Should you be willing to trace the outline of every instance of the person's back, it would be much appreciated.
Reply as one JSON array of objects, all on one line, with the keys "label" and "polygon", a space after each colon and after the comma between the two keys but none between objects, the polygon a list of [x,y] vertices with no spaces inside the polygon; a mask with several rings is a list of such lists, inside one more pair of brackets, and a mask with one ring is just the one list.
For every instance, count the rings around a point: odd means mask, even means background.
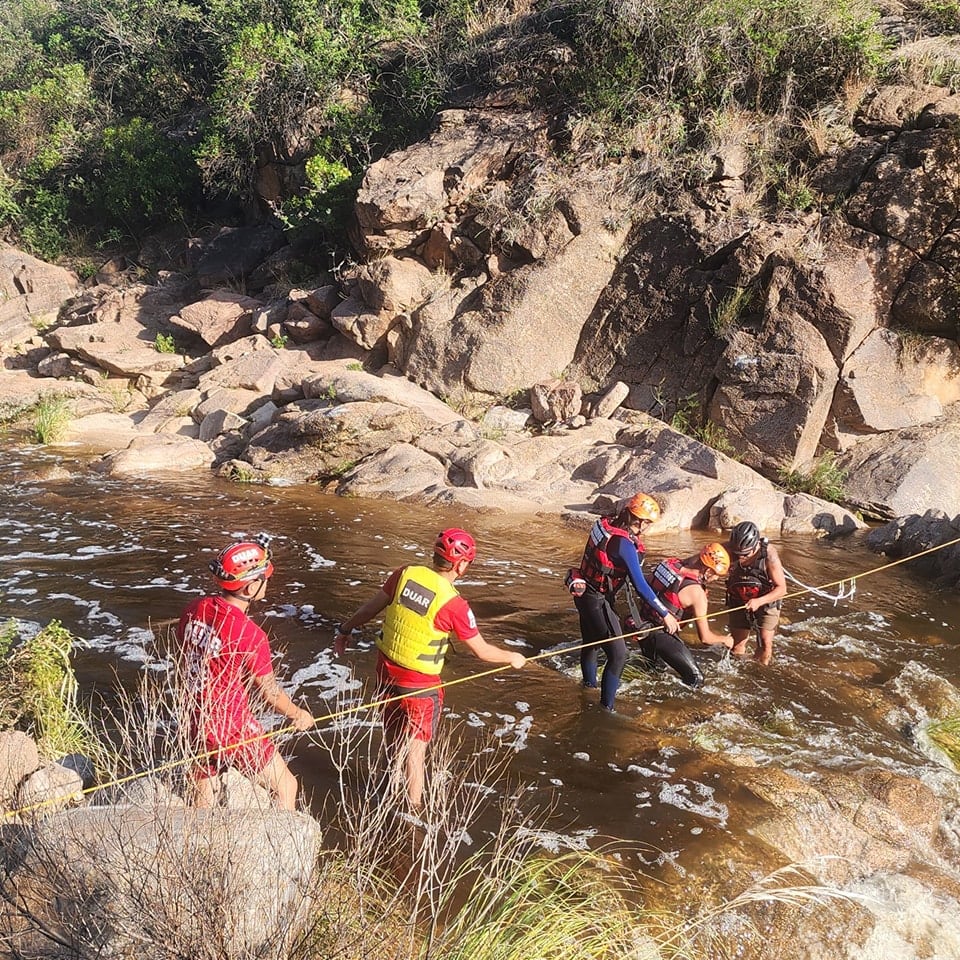
[{"label": "person's back", "polygon": [[209,567],[222,592],[195,600],[183,611],[177,630],[182,670],[183,713],[196,754],[191,771],[196,806],[213,807],[219,799],[221,774],[231,767],[269,789],[279,807],[295,810],[298,783],[255,716],[251,704],[251,689],[265,705],[290,720],[297,730],[306,730],[315,722],[310,712],[296,706],[276,681],[267,634],[246,615],[250,604],[265,597],[269,579],[274,571],[267,539],[237,542],[223,549]]},{"label": "person's back", "polygon": [[208,595],[192,602],[182,614],[177,632],[183,657],[184,681],[191,711],[209,727],[223,733],[239,726],[250,711],[250,688],[254,677],[268,672],[271,668],[271,656],[267,636],[245,613],[219,595]]},{"label": "person's back", "polygon": [[518,669],[526,663],[524,656],[488,643],[479,632],[472,610],[453,585],[476,559],[476,543],[470,534],[459,527],[441,530],[435,542],[432,567],[410,565],[393,570],[382,588],[341,625],[334,637],[334,654],[342,655],[351,632],[386,610],[383,626],[377,645],[378,698],[385,700],[382,711],[386,757],[395,774],[403,773],[407,800],[415,811],[423,802],[426,750],[432,739],[443,704],[443,690],[440,678],[451,635],[456,637],[473,655],[488,663],[508,664]]}]

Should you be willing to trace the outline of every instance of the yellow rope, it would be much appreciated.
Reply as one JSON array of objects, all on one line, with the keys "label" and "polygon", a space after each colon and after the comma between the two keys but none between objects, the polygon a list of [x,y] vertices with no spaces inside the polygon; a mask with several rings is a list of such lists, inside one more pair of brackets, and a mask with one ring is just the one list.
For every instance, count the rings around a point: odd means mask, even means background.
[{"label": "yellow rope", "polygon": [[[34,812],[63,801],[85,796],[220,755],[220,749],[210,751],[173,761],[67,795],[52,798],[3,813],[5,819]],[[351,706],[315,718],[315,725],[367,710],[375,709],[411,696],[422,695],[495,674],[510,668],[509,664],[500,664],[489,669],[446,681],[416,691]],[[848,577],[785,594],[782,599],[791,599],[875,574],[959,543],[960,537],[910,555],[867,570],[854,577]],[[573,645],[557,650],[544,651],[526,658],[527,662],[535,662],[545,658],[564,655],[612,641],[637,637],[662,629],[659,624],[595,641]],[[229,750],[297,731],[295,725],[289,725],[231,744]],[[711,620],[745,608],[745,604],[719,610],[702,618],[689,618],[678,622],[682,625],[694,624],[697,619]]]}]

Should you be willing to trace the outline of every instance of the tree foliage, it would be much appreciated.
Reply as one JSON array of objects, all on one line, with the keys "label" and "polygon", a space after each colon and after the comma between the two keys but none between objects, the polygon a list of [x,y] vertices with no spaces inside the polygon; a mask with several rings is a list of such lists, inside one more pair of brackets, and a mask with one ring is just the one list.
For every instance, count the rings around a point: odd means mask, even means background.
[{"label": "tree foliage", "polygon": [[[679,149],[694,147],[706,117],[732,103],[761,112],[803,110],[836,93],[851,76],[869,77],[881,69],[887,51],[873,0],[681,0],[665,5],[642,0],[127,0],[6,0],[0,7],[0,226],[43,256],[56,257],[73,231],[132,234],[201,207],[204,200],[255,196],[258,174],[268,163],[299,171],[272,201],[287,223],[328,228],[341,217],[370,161],[421,136],[452,91],[496,86],[512,76],[530,103],[538,101],[563,117],[591,117],[605,140],[644,121],[670,133]],[[545,37],[544,51],[568,45],[573,57],[561,70],[538,64],[532,37]],[[531,76],[549,78],[541,87]]]}]

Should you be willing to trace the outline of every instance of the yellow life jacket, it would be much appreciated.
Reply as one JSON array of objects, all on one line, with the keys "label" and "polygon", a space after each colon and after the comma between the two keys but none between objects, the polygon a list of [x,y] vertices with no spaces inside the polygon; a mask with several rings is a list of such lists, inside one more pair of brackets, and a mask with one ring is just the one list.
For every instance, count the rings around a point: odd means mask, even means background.
[{"label": "yellow life jacket", "polygon": [[408,566],[401,574],[394,599],[386,610],[382,635],[377,644],[381,652],[392,661],[405,668],[429,675],[440,675],[449,645],[448,634],[434,628],[434,617],[441,607],[458,594],[452,583],[430,568],[423,566]]}]

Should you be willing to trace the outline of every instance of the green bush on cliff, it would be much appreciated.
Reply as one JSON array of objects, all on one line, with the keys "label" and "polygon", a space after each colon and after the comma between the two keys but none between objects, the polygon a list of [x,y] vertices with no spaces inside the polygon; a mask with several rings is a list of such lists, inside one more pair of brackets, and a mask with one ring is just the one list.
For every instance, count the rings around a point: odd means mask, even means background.
[{"label": "green bush on cliff", "polygon": [[575,2],[577,36],[582,53],[581,68],[575,75],[584,102],[589,108],[603,110],[619,121],[644,118],[657,103],[678,104],[690,119],[733,101],[753,110],[779,111],[787,104],[806,109],[836,95],[850,75],[874,75],[885,62],[888,44],[879,30],[880,13],[869,0],[678,0],[670,5],[644,0],[625,5],[614,0],[596,3]]},{"label": "green bush on cliff", "polygon": [[828,451],[814,463],[808,471],[781,471],[779,479],[781,484],[788,493],[806,493],[833,502],[841,503],[845,497],[844,484],[846,473],[836,462],[835,453]]},{"label": "green bush on cliff", "polygon": [[[846,83],[870,81],[883,67],[888,53],[875,5],[867,0],[684,0],[671,4],[609,0],[553,0],[514,6],[499,0],[283,0],[102,0],[9,0],[0,7],[0,218],[26,246],[45,256],[56,256],[76,234],[134,233],[199,210],[204,200],[254,196],[259,172],[272,162],[298,173],[267,187],[278,213],[291,224],[330,235],[341,228],[365,167],[385,153],[421,137],[452,92],[510,86],[517,103],[539,104],[575,123],[594,124],[586,143],[599,159],[644,153],[665,163],[660,185],[677,184],[700,167],[718,118],[740,109],[750,130],[775,121],[776,134],[756,150],[777,153],[776,164],[750,164],[770,200],[804,210],[810,197],[798,189],[797,162],[778,155],[798,150],[801,115],[838,98]],[[947,0],[928,1],[927,16],[950,12]],[[562,44],[573,56],[552,60]]]}]

